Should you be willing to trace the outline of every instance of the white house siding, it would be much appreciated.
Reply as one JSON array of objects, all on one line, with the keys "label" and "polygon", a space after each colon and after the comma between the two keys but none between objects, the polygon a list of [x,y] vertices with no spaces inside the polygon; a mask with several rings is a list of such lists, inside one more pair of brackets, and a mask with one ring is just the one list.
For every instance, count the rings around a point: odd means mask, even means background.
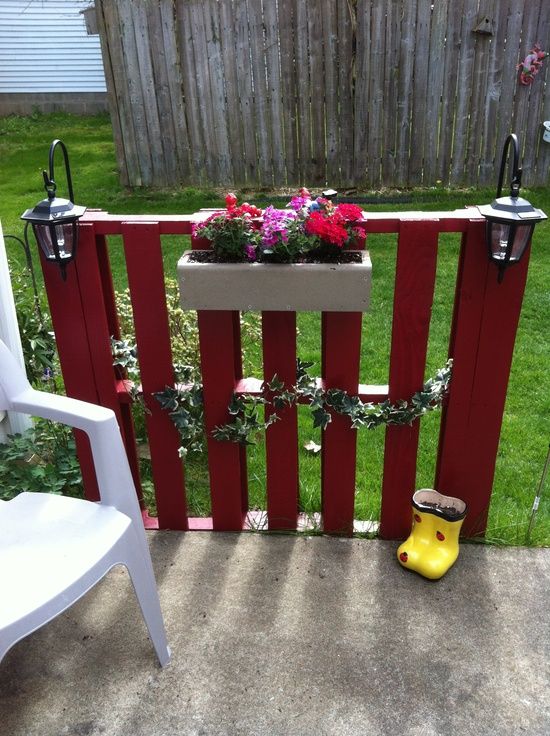
[{"label": "white house siding", "polygon": [[59,93],[98,93],[106,91],[99,36],[87,36],[84,18],[79,12],[91,4],[91,0],[0,0],[0,94]]}]

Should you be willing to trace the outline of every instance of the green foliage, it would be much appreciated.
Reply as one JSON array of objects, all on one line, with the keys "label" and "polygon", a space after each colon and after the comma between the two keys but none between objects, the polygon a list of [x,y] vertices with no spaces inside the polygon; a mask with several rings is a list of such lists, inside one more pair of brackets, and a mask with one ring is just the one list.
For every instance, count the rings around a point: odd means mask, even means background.
[{"label": "green foliage", "polygon": [[30,278],[27,271],[23,272],[12,271],[11,278],[18,323],[21,339],[26,371],[30,383],[43,382],[49,382],[50,391],[54,388],[53,383],[50,379],[57,373],[57,357],[54,337],[49,316],[36,299],[29,282]]},{"label": "green foliage", "polygon": [[82,497],[82,483],[79,465],[75,453],[75,444],[72,432],[67,426],[43,420],[36,420],[34,426],[21,435],[10,436],[10,442],[0,445],[0,500],[9,500],[24,491],[45,492]]},{"label": "green foliage", "polygon": [[313,419],[313,427],[325,429],[332,420],[331,411],[349,418],[352,428],[357,429],[362,427],[373,429],[381,425],[409,425],[427,413],[440,407],[449,387],[452,368],[452,360],[425,383],[422,390],[416,393],[408,400],[401,400],[393,404],[388,400],[378,404],[362,402],[358,396],[350,396],[346,391],[334,388],[324,392],[307,372],[311,364],[297,360],[297,382],[295,387],[285,390],[284,385],[275,374],[272,380],[263,386],[263,396],[248,398],[244,395],[233,395],[232,401],[229,407],[229,413],[237,418],[232,422],[215,428],[212,436],[217,440],[251,444],[251,436],[266,428],[276,420],[276,414],[271,414],[268,421],[263,423],[258,420],[258,406],[270,404],[277,409],[292,405],[300,399],[307,399]]},{"label": "green foliage", "polygon": [[[167,386],[163,392],[155,392],[154,396],[164,410],[168,411],[170,417],[180,434],[181,439],[180,456],[185,458],[188,453],[195,453],[202,452],[204,448],[204,419],[202,386],[198,383],[187,383],[187,385],[174,388]],[[193,371],[192,367],[186,366],[186,377],[190,378]]]}]

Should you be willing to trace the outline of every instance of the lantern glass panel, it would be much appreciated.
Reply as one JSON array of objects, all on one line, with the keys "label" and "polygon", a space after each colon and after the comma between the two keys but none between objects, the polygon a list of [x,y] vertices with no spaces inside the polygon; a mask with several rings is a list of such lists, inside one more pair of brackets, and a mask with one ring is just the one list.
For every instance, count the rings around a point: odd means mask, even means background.
[{"label": "lantern glass panel", "polygon": [[40,245],[47,259],[52,260],[67,260],[72,258],[73,254],[75,238],[76,223],[72,222],[60,224],[34,225],[35,234]]},{"label": "lantern glass panel", "polygon": [[[492,222],[491,225],[491,246],[492,258],[495,260],[508,260],[511,262],[516,262],[520,260],[528,243],[532,233],[533,225],[522,225],[499,223]],[[511,237],[514,242],[508,244]],[[507,259],[507,252],[510,253]]]}]

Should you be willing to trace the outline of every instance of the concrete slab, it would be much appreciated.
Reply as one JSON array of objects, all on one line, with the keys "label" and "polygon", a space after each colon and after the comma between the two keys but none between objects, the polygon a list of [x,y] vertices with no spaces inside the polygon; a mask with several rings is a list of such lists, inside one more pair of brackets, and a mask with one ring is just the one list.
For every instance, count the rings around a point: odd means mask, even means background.
[{"label": "concrete slab", "polygon": [[283,736],[332,735],[455,736],[478,734],[545,736],[550,733],[549,608],[550,550],[463,545],[457,564],[440,582],[432,583],[404,570],[395,562],[395,543],[317,537],[155,532],[149,535],[173,657],[170,667],[159,670],[125,572],[119,567],[69,611],[13,648],[0,666],[0,733],[12,736],[111,736],[226,735]]}]

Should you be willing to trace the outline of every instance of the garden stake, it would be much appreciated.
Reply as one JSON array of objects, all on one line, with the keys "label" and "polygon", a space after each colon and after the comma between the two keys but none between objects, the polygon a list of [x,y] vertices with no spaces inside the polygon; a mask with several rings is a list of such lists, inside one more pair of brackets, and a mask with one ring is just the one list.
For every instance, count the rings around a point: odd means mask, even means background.
[{"label": "garden stake", "polygon": [[550,444],[547,455],[547,456],[540,482],[537,491],[533,504],[529,523],[526,535],[526,543],[530,542],[530,536],[534,522],[535,516],[538,510],[543,488],[550,463]]}]

